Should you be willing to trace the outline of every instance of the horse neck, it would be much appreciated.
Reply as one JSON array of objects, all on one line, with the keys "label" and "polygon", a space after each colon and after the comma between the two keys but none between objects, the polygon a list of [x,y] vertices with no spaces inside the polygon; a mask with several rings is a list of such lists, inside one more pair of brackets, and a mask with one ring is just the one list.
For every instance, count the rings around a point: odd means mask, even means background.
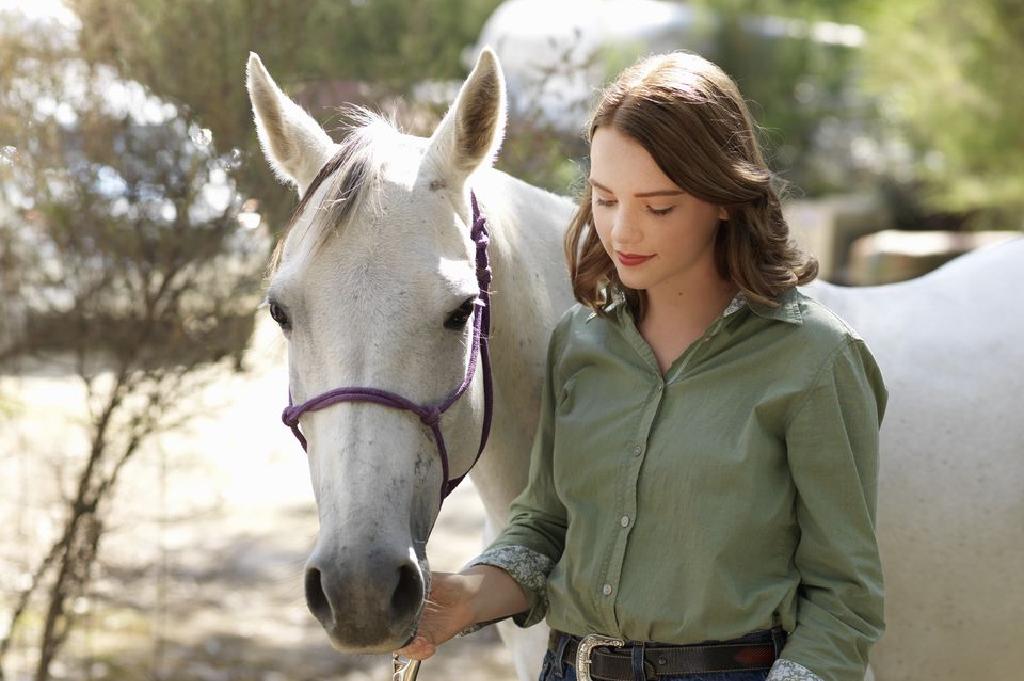
[{"label": "horse neck", "polygon": [[573,301],[563,254],[562,238],[574,206],[570,200],[544,191],[492,169],[482,174],[473,185],[487,219],[491,239],[489,253],[493,270],[490,350],[494,384],[494,411],[491,436],[486,449],[471,475],[492,523],[504,527],[509,503],[526,484],[531,443],[537,420],[548,338],[557,320]]}]

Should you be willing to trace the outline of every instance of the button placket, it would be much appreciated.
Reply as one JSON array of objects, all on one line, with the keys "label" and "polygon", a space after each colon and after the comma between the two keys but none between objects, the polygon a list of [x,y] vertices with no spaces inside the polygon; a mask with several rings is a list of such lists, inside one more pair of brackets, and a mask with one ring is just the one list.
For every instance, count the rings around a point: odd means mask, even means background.
[{"label": "button placket", "polygon": [[643,466],[643,456],[647,450],[647,444],[663,393],[664,382],[660,380],[649,392],[644,404],[636,440],[631,450],[633,456],[631,461],[625,462],[624,472],[628,472],[628,478],[623,480],[624,496],[619,498],[622,504],[618,521],[621,528],[620,535],[613,544],[612,559],[609,563],[605,577],[608,581],[602,585],[601,590],[611,621],[615,621],[613,594],[621,583],[621,572],[624,561],[628,538],[637,512],[637,491],[640,473]]}]

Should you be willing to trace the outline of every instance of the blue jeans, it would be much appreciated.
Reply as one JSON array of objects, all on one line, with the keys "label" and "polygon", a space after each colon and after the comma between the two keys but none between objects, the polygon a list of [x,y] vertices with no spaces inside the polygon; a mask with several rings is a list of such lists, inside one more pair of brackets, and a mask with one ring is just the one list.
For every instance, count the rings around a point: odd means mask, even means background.
[{"label": "blue jeans", "polygon": [[[657,676],[658,681],[765,681],[769,673],[767,669],[702,673],[676,676]],[[577,681],[576,671],[573,665],[559,661],[557,654],[549,649],[544,654],[541,672],[538,681]],[[753,642],[771,641],[771,637],[765,633],[755,632],[741,638]],[[559,652],[564,651],[564,645],[569,641],[564,635],[559,641]],[[644,681],[644,673],[640,670],[635,681]]]}]

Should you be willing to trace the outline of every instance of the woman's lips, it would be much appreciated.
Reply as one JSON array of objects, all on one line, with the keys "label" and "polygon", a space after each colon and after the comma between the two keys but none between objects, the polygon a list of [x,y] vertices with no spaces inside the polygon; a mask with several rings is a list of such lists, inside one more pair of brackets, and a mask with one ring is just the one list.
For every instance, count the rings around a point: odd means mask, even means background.
[{"label": "woman's lips", "polygon": [[620,262],[624,265],[631,266],[640,264],[655,256],[652,255],[646,256],[640,256],[629,254],[624,254],[620,252],[617,252],[617,256]]}]

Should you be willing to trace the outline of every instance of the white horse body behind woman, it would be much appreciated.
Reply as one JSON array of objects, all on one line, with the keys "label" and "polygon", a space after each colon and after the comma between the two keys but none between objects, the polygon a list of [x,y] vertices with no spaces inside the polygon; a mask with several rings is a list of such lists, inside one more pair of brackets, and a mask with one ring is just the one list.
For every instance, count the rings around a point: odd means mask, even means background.
[{"label": "white horse body behind woman", "polygon": [[[288,329],[290,386],[297,401],[338,386],[373,386],[425,403],[438,400],[457,384],[471,359],[465,329],[449,325],[451,312],[477,295],[468,196],[472,188],[490,225],[493,278],[491,350],[496,405],[489,444],[472,474],[486,510],[485,542],[505,523],[509,502],[525,486],[548,335],[561,314],[573,302],[560,244],[574,204],[491,169],[506,118],[502,74],[493,53],[485,49],[448,114],[429,140],[402,134],[380,121],[368,121],[339,146],[279,89],[254,54],[250,59],[247,80],[262,144],[272,168],[304,197],[286,237],[268,292]],[[1024,648],[1014,645],[1024,619],[1024,430],[1021,405],[1024,382],[1024,322],[1019,295],[1024,288],[1024,239],[963,257],[927,276],[902,284],[854,290],[816,283],[804,289],[843,316],[868,340],[892,394],[882,430],[878,531],[887,587],[886,634],[873,652],[872,667],[878,681],[1010,679],[1024,667]],[[430,586],[424,546],[436,516],[441,467],[430,431],[407,412],[359,402],[344,402],[302,417],[321,527],[306,573],[306,600],[337,648],[354,652],[386,652],[401,647],[413,632]],[[472,465],[484,415],[480,371],[441,422],[454,478]],[[546,626],[519,631],[508,620],[498,625],[524,681],[535,678],[546,639]]]}]

